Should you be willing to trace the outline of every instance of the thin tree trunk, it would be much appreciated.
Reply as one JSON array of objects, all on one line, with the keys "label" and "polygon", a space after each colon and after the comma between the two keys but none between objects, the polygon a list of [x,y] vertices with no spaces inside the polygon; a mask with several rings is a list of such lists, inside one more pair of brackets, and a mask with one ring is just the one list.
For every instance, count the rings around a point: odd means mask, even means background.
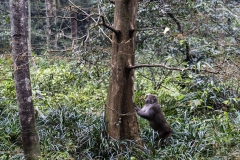
[{"label": "thin tree trunk", "polygon": [[75,46],[77,42],[77,32],[78,28],[77,23],[77,12],[75,12],[74,8],[71,14],[71,27],[72,41],[73,52],[75,52],[76,49]]},{"label": "thin tree trunk", "polygon": [[28,59],[28,55],[27,34],[26,27],[25,4],[25,0],[10,0],[10,6],[11,26],[12,48],[12,53],[14,65],[14,74],[18,105],[19,109],[19,113],[22,139],[25,159],[35,160],[40,159],[40,148],[38,136],[36,129],[35,122],[34,110],[32,96],[30,77]]},{"label": "thin tree trunk", "polygon": [[51,9],[51,5],[50,0],[45,0],[46,14],[46,37],[47,45],[47,49],[49,49],[50,45],[50,38],[51,34],[50,23],[50,17],[52,16],[51,12],[52,14]]},{"label": "thin tree trunk", "polygon": [[31,63],[29,63],[33,65],[31,66],[36,66],[33,55],[32,54],[31,38],[31,2],[32,1],[28,0],[28,55],[32,58],[30,59]]},{"label": "thin tree trunk", "polygon": [[71,26],[72,38],[73,40],[77,38],[77,19],[76,21],[77,17],[77,14],[74,10],[71,15]]},{"label": "thin tree trunk", "polygon": [[115,2],[114,23],[114,27],[116,31],[120,31],[120,33],[115,32],[113,36],[112,43],[113,52],[112,50],[111,70],[111,74],[106,104],[105,111],[105,120],[108,134],[112,137],[116,139],[124,139],[139,140],[139,128],[136,114],[134,108],[134,70],[128,69],[127,68],[128,65],[134,65],[135,39],[135,35],[134,31],[136,24],[136,20],[138,0],[117,0]]},{"label": "thin tree trunk", "polygon": [[54,24],[56,25],[57,20],[56,13],[57,6],[56,5],[56,0],[53,0],[53,5],[52,9],[53,9],[52,13],[54,17]]},{"label": "thin tree trunk", "polygon": [[30,57],[31,55],[31,4],[30,0],[28,0],[28,50]]}]

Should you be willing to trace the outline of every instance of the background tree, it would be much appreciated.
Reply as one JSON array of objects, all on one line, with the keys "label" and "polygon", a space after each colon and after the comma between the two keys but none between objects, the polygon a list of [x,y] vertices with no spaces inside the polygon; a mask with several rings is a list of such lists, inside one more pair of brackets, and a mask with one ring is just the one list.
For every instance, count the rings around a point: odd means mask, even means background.
[{"label": "background tree", "polygon": [[45,0],[46,12],[46,36],[47,48],[48,50],[50,45],[52,44],[50,44],[51,40],[50,42],[51,38],[51,34],[52,34],[51,30],[50,26],[51,28],[51,22],[52,24],[51,20],[52,20],[54,15],[53,14],[53,10],[52,5],[54,4],[50,3],[53,1],[49,0]]},{"label": "background tree", "polygon": [[20,123],[22,139],[24,153],[26,159],[40,159],[40,147],[38,137],[35,124],[35,118],[32,95],[31,86],[29,67],[28,55],[27,32],[26,28],[25,5],[25,0],[10,0],[10,12],[12,45],[12,53],[14,65],[14,75],[17,97],[17,99],[19,110]]},{"label": "background tree", "polygon": [[6,0],[4,0],[0,2],[0,54],[10,54],[11,52],[10,44],[9,43],[9,39],[11,38],[10,35],[10,19],[8,10],[9,6],[9,2]]}]

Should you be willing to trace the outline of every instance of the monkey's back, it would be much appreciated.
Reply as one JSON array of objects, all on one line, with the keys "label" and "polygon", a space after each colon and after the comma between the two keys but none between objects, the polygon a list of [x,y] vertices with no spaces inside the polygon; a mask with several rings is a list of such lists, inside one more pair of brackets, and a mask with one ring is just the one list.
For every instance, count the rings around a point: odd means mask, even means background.
[{"label": "monkey's back", "polygon": [[168,136],[168,135],[172,133],[172,131],[169,124],[166,120],[159,104],[155,107],[155,109],[156,115],[155,113],[154,120],[152,121],[148,121],[150,122],[150,126],[155,130],[158,131],[159,135],[160,138],[164,138]]}]

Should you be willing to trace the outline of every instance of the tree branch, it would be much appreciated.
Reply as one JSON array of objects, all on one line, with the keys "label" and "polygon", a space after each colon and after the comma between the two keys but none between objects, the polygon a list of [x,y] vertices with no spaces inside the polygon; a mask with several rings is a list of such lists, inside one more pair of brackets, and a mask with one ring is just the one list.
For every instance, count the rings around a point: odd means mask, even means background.
[{"label": "tree branch", "polygon": [[209,73],[218,74],[221,72],[219,71],[214,71],[206,69],[203,69],[199,70],[195,68],[186,68],[172,67],[162,64],[141,64],[137,65],[133,65],[135,66],[130,65],[126,67],[129,69],[134,69],[146,67],[160,67],[170,70],[184,71],[188,70],[192,71],[196,71],[196,70],[205,72]]},{"label": "tree branch", "polygon": [[115,0],[109,0],[110,3],[115,4]]},{"label": "tree branch", "polygon": [[167,12],[167,15],[172,18],[175,23],[177,24],[179,32],[182,34],[183,34],[183,31],[180,23],[178,19],[176,19],[174,15],[170,12]]},{"label": "tree branch", "polygon": [[145,28],[140,28],[134,30],[136,31],[143,31],[157,29],[164,29],[166,27],[149,27]]},{"label": "tree branch", "polygon": [[[111,39],[106,35],[101,27],[100,28],[99,25],[98,21],[97,21],[89,14],[80,7],[75,5],[71,0],[68,0],[70,4],[74,6],[75,8],[79,9],[82,13],[83,14],[91,19],[95,24],[95,26],[99,27],[99,28],[103,35],[106,36],[111,42]],[[83,41],[86,42],[88,40],[89,34],[85,37],[87,38]]]},{"label": "tree branch", "polygon": [[117,35],[121,34],[120,33],[120,31],[115,29],[115,28],[112,27],[106,24],[105,21],[104,17],[101,15],[101,16],[103,23],[99,25],[103,25],[104,26],[115,33]]},{"label": "tree branch", "polygon": [[[182,31],[182,27],[178,19],[174,17],[176,16],[172,15],[174,14],[170,12],[167,12],[167,15],[172,18],[175,23],[176,23],[178,27],[178,31],[182,34],[184,34],[183,29]],[[190,49],[189,45],[187,41],[185,41],[186,56],[186,61],[189,61],[187,62],[191,61],[190,50]]]}]

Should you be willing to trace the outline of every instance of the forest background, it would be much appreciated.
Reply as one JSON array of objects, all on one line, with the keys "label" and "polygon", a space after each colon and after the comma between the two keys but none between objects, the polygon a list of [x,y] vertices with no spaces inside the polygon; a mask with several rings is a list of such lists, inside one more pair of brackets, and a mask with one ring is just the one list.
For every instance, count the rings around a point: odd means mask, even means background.
[{"label": "forest background", "polygon": [[[155,144],[157,133],[150,128],[147,121],[138,118],[140,135],[143,142],[142,146],[130,139],[126,140],[111,139],[106,135],[105,114],[108,89],[111,79],[111,56],[113,52],[112,40],[116,30],[110,27],[114,25],[114,11],[115,5],[113,1],[81,0],[30,0],[25,3],[27,20],[29,60],[31,77],[31,81],[36,117],[36,125],[43,159],[184,159],[240,159],[240,80],[240,2],[232,0],[191,0],[181,1],[157,0],[143,0],[138,2],[136,29],[135,64],[143,66],[134,69],[134,100],[136,104],[143,105],[145,95],[149,93],[156,94],[173,132],[170,145],[163,148],[157,148]],[[0,5],[0,115],[0,159],[23,159],[23,153],[15,86],[13,77],[14,63],[11,57],[11,34],[9,0],[1,0]],[[120,124],[123,119],[119,119]]]}]

